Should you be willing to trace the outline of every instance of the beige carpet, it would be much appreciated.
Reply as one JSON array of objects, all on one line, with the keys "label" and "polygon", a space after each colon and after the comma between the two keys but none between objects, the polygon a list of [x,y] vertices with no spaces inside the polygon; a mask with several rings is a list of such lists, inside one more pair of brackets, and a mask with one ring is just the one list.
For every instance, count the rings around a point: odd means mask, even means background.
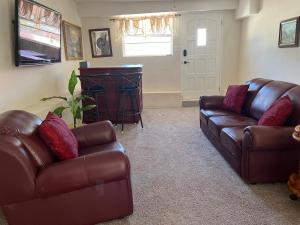
[{"label": "beige carpet", "polygon": [[[286,184],[268,184],[246,185],[223,159],[201,132],[199,128],[198,113],[198,108],[179,108],[177,109],[157,109],[145,110],[143,116],[145,127],[143,131],[139,125],[127,125],[123,134],[117,129],[119,140],[126,146],[132,167],[132,182],[134,198],[134,215],[123,219],[105,223],[105,225],[228,225],[285,225],[300,224],[300,201],[290,201]],[[1,225],[7,224],[3,221]]]}]

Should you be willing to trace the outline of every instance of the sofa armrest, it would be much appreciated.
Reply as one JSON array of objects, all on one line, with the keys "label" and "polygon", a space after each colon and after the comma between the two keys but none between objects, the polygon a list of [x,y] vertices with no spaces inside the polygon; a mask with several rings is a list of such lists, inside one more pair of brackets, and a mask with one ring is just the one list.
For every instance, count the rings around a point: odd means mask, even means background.
[{"label": "sofa armrest", "polygon": [[117,151],[105,151],[80,157],[70,160],[63,161],[52,165],[42,170],[37,176],[36,185],[37,194],[42,197],[46,197],[63,193],[69,192],[88,187],[125,179],[129,179],[130,175],[130,164],[128,158],[124,153]]},{"label": "sofa armrest", "polygon": [[74,134],[78,142],[79,146],[79,148],[84,148],[101,144],[105,144],[110,143],[116,141],[116,135],[113,126],[110,121],[100,121],[102,122],[98,122],[90,124],[80,127],[72,129],[73,134]]},{"label": "sofa armrest", "polygon": [[295,149],[299,148],[300,152],[300,143],[294,140],[292,136],[294,129],[293,127],[279,127],[265,126],[249,126],[244,129],[243,149],[249,149],[249,151],[272,150],[284,150]]},{"label": "sofa armrest", "polygon": [[200,108],[203,109],[221,109],[222,107],[224,96],[201,96],[199,102]]}]

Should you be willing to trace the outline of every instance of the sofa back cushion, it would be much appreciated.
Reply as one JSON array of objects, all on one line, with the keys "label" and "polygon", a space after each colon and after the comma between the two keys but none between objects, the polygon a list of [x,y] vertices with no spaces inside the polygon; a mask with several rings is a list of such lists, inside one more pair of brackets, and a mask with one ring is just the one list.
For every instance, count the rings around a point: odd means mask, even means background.
[{"label": "sofa back cushion", "polygon": [[41,121],[37,116],[27,112],[14,110],[15,111],[8,111],[0,114],[0,205],[8,205],[17,202],[21,202],[33,199],[36,195],[35,184],[36,176],[41,166],[45,166],[53,162],[53,157],[51,153],[40,138],[37,132],[37,128]]},{"label": "sofa back cushion", "polygon": [[273,103],[274,102],[286,92],[291,89],[297,86],[295,85],[297,84],[286,83],[288,82],[276,81],[272,81],[263,86],[258,92],[251,104],[249,111],[247,115],[258,120],[260,119],[262,115],[266,112]]},{"label": "sofa back cushion", "polygon": [[268,83],[272,81],[272,80],[260,78],[257,78],[246,82],[247,86],[248,84],[249,86],[246,98],[244,102],[242,113],[248,115],[250,111],[251,105],[254,99],[261,88]]},{"label": "sofa back cushion", "polygon": [[35,166],[40,167],[44,167],[54,162],[54,158],[48,147],[44,143],[41,139],[38,133],[38,127],[42,122],[40,118],[33,114],[24,111],[16,110],[8,111],[0,115],[0,131],[1,135],[14,137],[18,139],[22,144]]},{"label": "sofa back cushion", "polygon": [[297,86],[289,90],[285,93],[284,92],[283,96],[289,96],[289,97],[293,103],[293,109],[291,114],[286,124],[286,125],[291,126],[296,126],[300,124],[300,86]]}]

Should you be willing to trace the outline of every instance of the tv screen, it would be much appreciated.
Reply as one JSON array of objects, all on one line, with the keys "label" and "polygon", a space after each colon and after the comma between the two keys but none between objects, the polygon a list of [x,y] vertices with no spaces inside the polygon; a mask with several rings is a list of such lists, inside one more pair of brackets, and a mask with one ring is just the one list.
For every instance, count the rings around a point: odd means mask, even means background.
[{"label": "tv screen", "polygon": [[46,64],[61,62],[61,14],[58,12],[31,0],[16,0],[16,66],[23,65]]}]

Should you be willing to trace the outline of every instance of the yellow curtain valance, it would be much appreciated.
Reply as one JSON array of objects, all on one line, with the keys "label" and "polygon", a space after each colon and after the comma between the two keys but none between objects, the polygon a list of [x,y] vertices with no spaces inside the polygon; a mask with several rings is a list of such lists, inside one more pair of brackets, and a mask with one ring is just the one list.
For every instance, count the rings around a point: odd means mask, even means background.
[{"label": "yellow curtain valance", "polygon": [[125,34],[139,34],[143,35],[160,34],[168,34],[173,32],[173,26],[174,22],[175,14],[165,14],[167,15],[139,16],[122,16],[113,18],[112,20],[118,22],[119,24],[118,28],[120,33]]}]

